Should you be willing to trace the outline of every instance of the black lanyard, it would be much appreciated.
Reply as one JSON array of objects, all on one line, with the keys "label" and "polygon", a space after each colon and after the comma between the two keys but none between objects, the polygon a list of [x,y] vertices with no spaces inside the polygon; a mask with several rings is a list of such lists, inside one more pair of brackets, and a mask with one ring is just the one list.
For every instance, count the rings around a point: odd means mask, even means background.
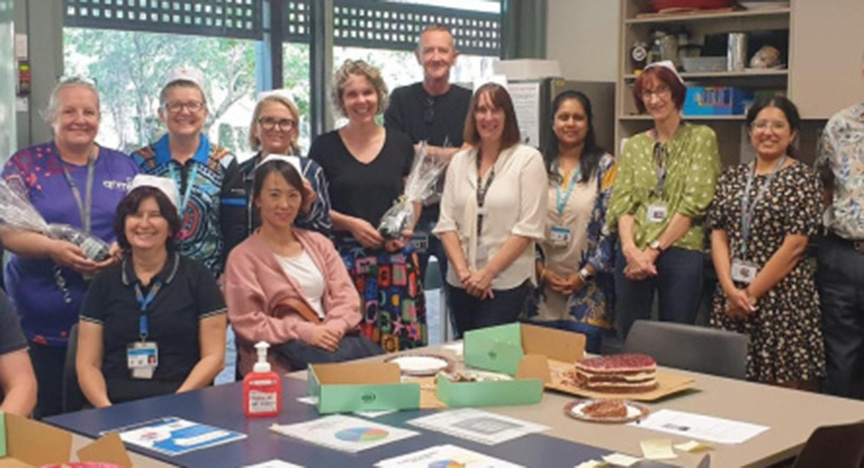
[{"label": "black lanyard", "polygon": [[773,181],[777,173],[783,165],[787,157],[783,155],[777,163],[765,182],[759,189],[751,204],[749,194],[755,176],[756,166],[755,161],[753,171],[749,172],[746,182],[744,192],[741,203],[741,232],[742,242],[740,251],[742,256],[746,255],[747,244],[750,236],[750,232],[751,224],[757,203],[762,199]]},{"label": "black lanyard", "polygon": [[481,155],[478,153],[476,161],[477,167],[477,180],[476,201],[478,209],[477,220],[477,234],[479,238],[482,231],[482,226],[484,214],[482,212],[485,202],[486,196],[495,176],[495,166],[493,164],[489,171],[485,185],[482,184],[482,178],[480,173],[481,163]]},{"label": "black lanyard", "polygon": [[662,197],[665,185],[666,172],[665,163],[665,156],[666,150],[665,146],[659,142],[655,142],[653,152],[653,158],[657,168],[655,173],[657,182],[656,181],[655,190],[657,196]]},{"label": "black lanyard", "polygon": [[94,176],[95,172],[95,150],[88,158],[87,168],[86,193],[83,201],[76,182],[66,168],[66,163],[58,156],[62,170],[78,207],[83,229],[86,235],[91,235],[92,196]]},{"label": "black lanyard", "polygon": [[157,280],[151,288],[146,296],[143,293],[141,287],[140,282],[135,282],[135,289],[136,299],[139,304],[141,313],[139,321],[139,335],[142,341],[146,341],[149,331],[147,309],[156,297],[156,295],[162,286],[162,282]]}]

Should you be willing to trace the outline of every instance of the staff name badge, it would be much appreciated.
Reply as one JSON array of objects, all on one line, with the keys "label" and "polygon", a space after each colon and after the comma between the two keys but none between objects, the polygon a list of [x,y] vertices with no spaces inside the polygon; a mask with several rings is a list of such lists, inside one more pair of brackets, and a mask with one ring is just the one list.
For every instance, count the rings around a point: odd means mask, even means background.
[{"label": "staff name badge", "polygon": [[733,281],[749,284],[754,281],[759,271],[758,267],[755,263],[737,259],[733,259],[731,267],[731,274]]},{"label": "staff name badge", "polygon": [[136,342],[127,346],[127,367],[131,370],[132,378],[139,379],[152,379],[154,371],[158,365],[158,345],[154,342]]},{"label": "staff name badge", "polygon": [[572,230],[569,228],[561,226],[552,226],[550,230],[549,237],[551,244],[556,247],[565,247],[569,245],[571,241],[572,237]]},{"label": "staff name badge", "polygon": [[657,223],[661,222],[666,219],[668,214],[668,210],[667,206],[660,204],[654,204],[648,206],[646,217],[648,223]]},{"label": "staff name badge", "polygon": [[413,246],[417,251],[422,252],[426,252],[429,246],[429,235],[425,233],[418,233],[414,234],[411,240]]}]

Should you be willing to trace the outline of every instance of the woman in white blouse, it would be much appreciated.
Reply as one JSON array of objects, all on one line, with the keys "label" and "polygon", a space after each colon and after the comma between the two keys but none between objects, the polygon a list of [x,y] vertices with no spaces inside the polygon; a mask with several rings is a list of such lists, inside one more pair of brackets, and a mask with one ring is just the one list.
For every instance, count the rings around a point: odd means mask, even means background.
[{"label": "woman in white blouse", "polygon": [[541,154],[533,148],[519,144],[520,136],[512,101],[506,89],[494,83],[487,83],[476,91],[466,120],[464,141],[473,147],[457,153],[449,165],[439,221],[434,232],[443,242],[450,266],[447,276],[448,292],[458,334],[474,329],[514,322],[520,317],[534,281],[535,242],[544,237],[545,191],[548,181]]}]

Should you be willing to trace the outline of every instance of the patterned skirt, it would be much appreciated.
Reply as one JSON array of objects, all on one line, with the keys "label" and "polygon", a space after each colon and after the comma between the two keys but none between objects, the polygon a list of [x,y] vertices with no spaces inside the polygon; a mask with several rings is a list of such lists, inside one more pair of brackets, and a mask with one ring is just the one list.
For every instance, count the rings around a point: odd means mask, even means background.
[{"label": "patterned skirt", "polygon": [[427,346],[428,334],[426,318],[425,299],[420,272],[418,256],[410,243],[402,251],[388,252],[381,248],[365,248],[352,238],[338,238],[335,243],[338,251],[361,298],[361,309],[363,316],[360,325],[362,333],[374,342],[379,343],[386,352],[390,352]]}]

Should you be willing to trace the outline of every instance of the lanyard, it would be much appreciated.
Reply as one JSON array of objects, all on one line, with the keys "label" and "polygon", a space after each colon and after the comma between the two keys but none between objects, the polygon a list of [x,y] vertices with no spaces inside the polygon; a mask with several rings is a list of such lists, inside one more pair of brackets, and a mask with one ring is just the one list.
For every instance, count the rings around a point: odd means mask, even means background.
[{"label": "lanyard", "polygon": [[[556,194],[556,205],[559,216],[563,216],[564,209],[571,196],[581,172],[581,168],[577,167],[570,179],[566,193],[562,196],[560,184],[555,184]],[[559,169],[556,163],[556,171],[560,170]]]},{"label": "lanyard", "polygon": [[657,166],[656,175],[656,180],[657,180],[655,188],[656,195],[662,197],[665,185],[666,172],[665,163],[665,146],[659,142],[655,142],[653,152],[653,157],[654,161]]},{"label": "lanyard", "polygon": [[479,153],[478,153],[476,162],[477,166],[477,182],[476,201],[478,208],[477,231],[478,238],[482,231],[483,212],[481,212],[484,205],[486,196],[495,176],[495,168],[494,164],[490,169],[484,186],[482,183],[482,178],[480,174],[481,160]]},{"label": "lanyard", "polygon": [[750,204],[749,194],[755,175],[755,164],[752,172],[749,171],[741,204],[741,227],[742,245],[740,251],[742,256],[746,255],[747,245],[749,238],[752,219],[757,204],[764,196],[779,170],[783,165],[787,157],[783,155],[777,163],[764,184],[760,187],[754,200]]},{"label": "lanyard", "polygon": [[[191,196],[192,188],[194,185],[197,175],[198,168],[197,164],[193,164],[190,173],[186,179],[186,185],[180,201],[180,206],[178,206],[178,211],[181,216],[181,221],[185,220],[185,214],[188,208],[188,204]],[[173,162],[169,162],[169,172],[171,177],[175,182],[179,192],[179,187],[182,187],[182,180],[177,175]]]},{"label": "lanyard", "polygon": [[140,306],[141,314],[139,321],[139,334],[142,341],[145,341],[148,335],[148,319],[146,310],[155,298],[162,285],[161,281],[157,280],[151,288],[145,297],[141,289],[140,282],[136,282],[135,287],[136,300],[137,300]]},{"label": "lanyard", "polygon": [[92,197],[94,176],[95,172],[95,151],[88,157],[87,170],[87,175],[85,191],[85,198],[82,200],[81,194],[77,184],[72,176],[68,171],[64,162],[60,158],[60,165],[78,207],[83,229],[86,235],[90,235],[92,230],[91,227]]}]

